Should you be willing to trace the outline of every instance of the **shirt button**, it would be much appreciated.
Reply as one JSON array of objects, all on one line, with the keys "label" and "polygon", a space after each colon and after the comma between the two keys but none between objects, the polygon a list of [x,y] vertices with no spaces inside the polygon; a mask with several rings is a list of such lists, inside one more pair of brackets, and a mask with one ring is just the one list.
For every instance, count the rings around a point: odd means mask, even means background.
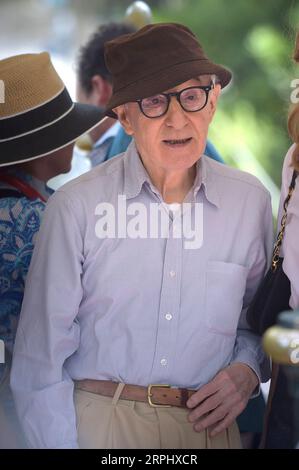
[{"label": "shirt button", "polygon": [[167,361],[164,357],[160,362],[162,366],[166,366],[167,365]]},{"label": "shirt button", "polygon": [[175,277],[176,273],[175,271],[171,270],[170,273],[169,273],[172,278]]},{"label": "shirt button", "polygon": [[167,320],[171,320],[172,319],[172,315],[168,313],[168,314],[165,315],[165,317]]}]

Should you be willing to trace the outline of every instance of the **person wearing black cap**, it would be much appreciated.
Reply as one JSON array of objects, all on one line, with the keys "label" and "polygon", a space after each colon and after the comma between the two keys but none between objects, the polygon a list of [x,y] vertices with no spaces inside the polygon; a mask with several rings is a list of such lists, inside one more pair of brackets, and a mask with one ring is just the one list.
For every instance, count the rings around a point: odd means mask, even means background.
[{"label": "person wearing black cap", "polygon": [[255,177],[206,158],[203,154],[209,127],[215,113],[220,92],[231,80],[231,72],[208,59],[194,34],[185,26],[172,23],[158,23],[108,42],[105,47],[106,63],[112,75],[113,93],[106,110],[108,116],[117,116],[124,128],[134,139],[125,153],[106,162],[58,190],[48,203],[29,273],[15,349],[11,382],[20,418],[31,446],[41,448],[240,448],[240,438],[235,419],[258,390],[260,381],[269,379],[269,368],[259,338],[252,334],[246,322],[245,311],[264,274],[270,254],[272,241],[272,213],[269,193]]},{"label": "person wearing black cap", "polygon": [[0,61],[0,78],[4,84],[4,98],[0,105],[0,294],[0,339],[5,343],[6,359],[5,364],[0,364],[0,388],[1,402],[4,406],[0,411],[1,418],[0,448],[23,446],[21,435],[13,430],[14,421],[12,399],[8,385],[10,362],[24,291],[24,285],[34,245],[44,211],[46,201],[53,192],[46,184],[49,179],[70,169],[73,148],[76,139],[82,134],[97,125],[103,116],[102,112],[95,107],[73,103],[64,85],[51,63],[48,53],[27,54],[11,57]]}]

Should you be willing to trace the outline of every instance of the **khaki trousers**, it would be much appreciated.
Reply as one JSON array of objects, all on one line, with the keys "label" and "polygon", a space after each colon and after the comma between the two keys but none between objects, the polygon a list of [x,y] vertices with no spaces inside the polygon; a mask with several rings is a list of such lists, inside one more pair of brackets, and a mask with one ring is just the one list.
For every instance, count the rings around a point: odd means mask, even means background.
[{"label": "khaki trousers", "polygon": [[187,421],[188,410],[176,407],[164,408],[154,408],[145,403],[118,399],[124,384],[120,384],[113,398],[106,397],[80,390],[75,390],[74,397],[77,419],[77,428],[80,448],[113,449],[201,449],[211,448],[216,449],[241,448],[239,431],[236,422],[217,437],[209,438],[207,430],[199,433],[194,431],[191,423]]}]

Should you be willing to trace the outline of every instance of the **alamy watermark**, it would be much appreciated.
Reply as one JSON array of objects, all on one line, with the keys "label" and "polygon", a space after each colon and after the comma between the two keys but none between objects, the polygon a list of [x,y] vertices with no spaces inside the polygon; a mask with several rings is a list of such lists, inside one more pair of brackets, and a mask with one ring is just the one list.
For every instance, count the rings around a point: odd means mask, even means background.
[{"label": "alamy watermark", "polygon": [[5,362],[5,348],[4,341],[0,339],[0,364],[4,364]]},{"label": "alamy watermark", "polygon": [[99,203],[95,209],[95,215],[99,217],[95,226],[95,233],[97,237],[101,239],[108,238],[112,239],[119,238],[143,239],[172,238],[176,239],[181,238],[184,240],[184,249],[200,249],[203,243],[203,203],[197,203],[168,204],[160,203],[151,203],[147,205],[139,202],[133,202],[127,203],[126,195],[118,195],[117,206],[107,202]]},{"label": "alamy watermark", "polygon": [[5,103],[5,88],[4,81],[2,80],[0,80],[0,104],[3,103],[1,104]]}]

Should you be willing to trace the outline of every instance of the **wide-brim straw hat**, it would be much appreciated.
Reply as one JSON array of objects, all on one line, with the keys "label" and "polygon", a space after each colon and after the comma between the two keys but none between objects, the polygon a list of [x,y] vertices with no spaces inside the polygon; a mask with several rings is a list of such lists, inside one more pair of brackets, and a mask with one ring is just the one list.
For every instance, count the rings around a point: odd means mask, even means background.
[{"label": "wide-brim straw hat", "polygon": [[205,54],[195,35],[186,26],[175,23],[158,23],[147,25],[134,33],[121,36],[105,44],[105,61],[112,76],[113,86],[113,94],[106,108],[106,114],[111,117],[117,117],[113,110],[116,106],[160,93],[198,76],[205,74],[217,75],[223,89],[230,82],[232,75],[228,69],[211,61]]},{"label": "wide-brim straw hat", "polygon": [[44,52],[38,54],[25,54],[11,57],[0,61],[0,166],[4,166],[24,162],[47,155],[74,142],[79,136],[97,126],[103,117],[103,111],[96,107],[73,102],[65,86],[53,66],[48,53]]}]

